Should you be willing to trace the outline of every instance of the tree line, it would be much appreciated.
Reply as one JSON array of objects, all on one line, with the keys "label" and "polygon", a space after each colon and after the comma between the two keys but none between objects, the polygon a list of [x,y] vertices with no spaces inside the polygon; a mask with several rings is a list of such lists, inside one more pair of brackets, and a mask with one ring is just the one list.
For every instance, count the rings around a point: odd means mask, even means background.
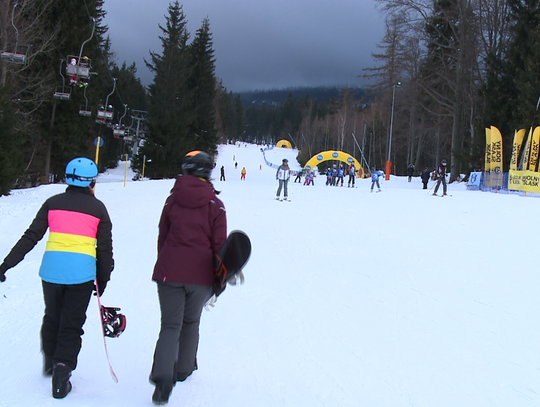
[{"label": "tree line", "polygon": [[[160,52],[151,52],[145,62],[154,74],[153,82],[146,88],[139,81],[135,64],[115,64],[104,18],[103,0],[83,0],[83,5],[65,0],[4,0],[0,5],[0,48],[6,52],[15,43],[25,52],[24,64],[0,59],[0,195],[7,194],[14,187],[61,181],[66,163],[75,156],[94,156],[98,136],[105,141],[99,156],[100,170],[116,166],[119,159],[129,154],[133,168],[152,178],[174,177],[181,172],[182,157],[193,148],[216,153],[218,144],[232,139],[269,144],[285,138],[301,150],[299,160],[303,164],[313,155],[326,150],[342,150],[354,156],[366,167],[383,168],[386,160],[392,160],[392,173],[403,175],[411,162],[419,170],[426,166],[433,168],[443,159],[449,160],[452,179],[483,165],[485,137],[484,128],[494,125],[502,129],[504,156],[509,158],[514,130],[529,127],[536,121],[540,59],[539,4],[532,0],[377,0],[385,19],[386,29],[377,53],[373,53],[374,66],[358,73],[371,82],[369,88],[359,93],[345,85],[336,97],[324,100],[309,94],[302,96],[291,93],[279,103],[244,106],[241,96],[227,90],[215,75],[215,61],[210,23],[206,18],[194,35],[188,32],[182,6],[176,1],[169,5],[162,30]],[[77,55],[81,52],[91,60],[91,75],[86,86],[71,86],[69,100],[55,98],[56,90],[69,87],[66,69],[69,55]],[[95,122],[96,111],[107,103],[114,112],[112,122]],[[92,105],[94,110],[91,117],[80,115],[81,107]],[[116,128],[122,124],[126,130],[125,136],[116,137]]]}]

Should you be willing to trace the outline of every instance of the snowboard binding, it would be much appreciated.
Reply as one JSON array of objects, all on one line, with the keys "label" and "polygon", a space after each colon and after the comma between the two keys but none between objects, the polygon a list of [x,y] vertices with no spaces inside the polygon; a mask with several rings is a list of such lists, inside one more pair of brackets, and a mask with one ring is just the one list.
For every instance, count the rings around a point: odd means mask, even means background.
[{"label": "snowboard binding", "polygon": [[115,338],[120,336],[125,329],[126,325],[126,319],[125,315],[117,312],[121,310],[121,308],[115,307],[109,307],[101,306],[102,321],[104,330],[104,335],[107,337]]}]

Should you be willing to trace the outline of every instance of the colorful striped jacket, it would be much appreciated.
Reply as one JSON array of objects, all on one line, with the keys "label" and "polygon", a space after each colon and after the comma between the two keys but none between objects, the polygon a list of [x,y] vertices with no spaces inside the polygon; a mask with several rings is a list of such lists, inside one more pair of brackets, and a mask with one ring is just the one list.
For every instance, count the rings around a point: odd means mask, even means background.
[{"label": "colorful striped jacket", "polygon": [[42,238],[49,228],[49,235],[39,274],[43,281],[58,284],[78,284],[92,281],[97,277],[98,281],[108,281],[114,265],[112,249],[112,225],[105,205],[94,196],[90,188],[68,186],[65,192],[49,198],[41,207],[32,223],[5,259],[4,263],[11,268],[20,262],[24,257]]}]

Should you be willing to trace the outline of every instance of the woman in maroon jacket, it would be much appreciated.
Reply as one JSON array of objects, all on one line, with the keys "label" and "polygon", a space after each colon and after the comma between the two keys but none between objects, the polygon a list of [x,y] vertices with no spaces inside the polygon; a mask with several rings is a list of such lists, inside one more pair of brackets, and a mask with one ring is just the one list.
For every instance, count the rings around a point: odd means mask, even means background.
[{"label": "woman in maroon jacket", "polygon": [[154,359],[150,379],[156,386],[152,399],[155,404],[166,404],[173,387],[177,381],[183,381],[197,368],[196,357],[199,335],[199,324],[203,306],[211,296],[214,279],[214,255],[226,241],[226,214],[224,205],[217,197],[210,180],[213,164],[212,158],[206,152],[194,151],[187,154],[182,165],[184,175],[177,178],[171,194],[166,200],[159,224],[158,255],[152,279],[157,282],[158,293],[161,311],[161,328],[154,355]]}]

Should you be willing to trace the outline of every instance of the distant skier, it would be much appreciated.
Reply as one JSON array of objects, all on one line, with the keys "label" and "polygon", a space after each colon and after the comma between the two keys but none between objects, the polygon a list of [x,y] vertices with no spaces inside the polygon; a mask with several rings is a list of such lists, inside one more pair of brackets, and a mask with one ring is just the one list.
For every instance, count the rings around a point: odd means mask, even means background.
[{"label": "distant skier", "polygon": [[[66,167],[65,176],[68,186],[65,192],[47,199],[41,207],[32,223],[4,260],[0,267],[0,282],[5,281],[5,272],[22,261],[26,254],[31,251],[49,229],[48,239],[39,272],[41,278],[45,310],[41,328],[41,343],[44,360],[43,375],[52,376],[52,396],[59,399],[65,397],[72,389],[70,378],[77,365],[87,308],[93,291],[99,290],[99,296],[103,294],[114,265],[112,249],[111,222],[105,205],[94,196],[93,189],[98,172],[96,164],[88,158],[82,157],[71,160]],[[97,288],[94,283],[97,279]]]},{"label": "distant skier", "polygon": [[326,186],[331,185],[332,177],[332,170],[329,168],[327,168],[327,172],[326,173],[327,177]]},{"label": "distant skier", "polygon": [[225,181],[225,172],[223,164],[220,170],[220,181]]},{"label": "distant skier", "polygon": [[409,164],[408,168],[407,168],[408,182],[411,182],[414,172],[414,164],[410,163],[412,164]]},{"label": "distant skier", "polygon": [[336,181],[338,173],[337,167],[335,163],[332,168],[332,174],[331,185],[334,186],[336,185]]},{"label": "distant skier", "polygon": [[246,170],[244,166],[241,171],[241,180],[244,180],[245,182],[246,176]]},{"label": "distant skier", "polygon": [[295,184],[298,180],[299,183],[303,182],[301,180],[302,174],[302,170],[299,170],[296,174],[296,178],[295,178],[294,182]]},{"label": "distant skier", "polygon": [[341,183],[342,188],[344,183],[344,179],[345,171],[343,165],[340,165],[337,171],[336,186],[337,186]]},{"label": "distant skier", "polygon": [[282,159],[282,165],[279,166],[276,173],[276,180],[278,180],[279,184],[276,194],[276,200],[280,200],[280,196],[282,188],[284,192],[284,199],[287,200],[288,198],[288,190],[287,188],[290,177],[290,169],[288,165],[288,159]]},{"label": "distant skier", "polygon": [[421,177],[423,185],[423,189],[427,189],[427,187],[430,177],[430,172],[428,168],[426,166],[421,175]]},{"label": "distant skier", "polygon": [[371,187],[371,192],[373,192],[374,185],[376,184],[378,188],[378,191],[376,192],[380,192],[381,190],[379,182],[379,178],[383,175],[382,172],[379,171],[378,172],[374,166],[371,173],[372,184]]},{"label": "distant skier", "polygon": [[437,182],[433,195],[437,195],[437,192],[439,187],[442,181],[443,187],[443,196],[447,195],[446,171],[446,160],[442,160],[440,166],[438,167],[437,174]]},{"label": "distant skier", "polygon": [[348,187],[351,187],[351,182],[353,188],[355,185],[355,183],[356,169],[354,164],[350,164],[348,172],[349,176],[348,183]]}]

